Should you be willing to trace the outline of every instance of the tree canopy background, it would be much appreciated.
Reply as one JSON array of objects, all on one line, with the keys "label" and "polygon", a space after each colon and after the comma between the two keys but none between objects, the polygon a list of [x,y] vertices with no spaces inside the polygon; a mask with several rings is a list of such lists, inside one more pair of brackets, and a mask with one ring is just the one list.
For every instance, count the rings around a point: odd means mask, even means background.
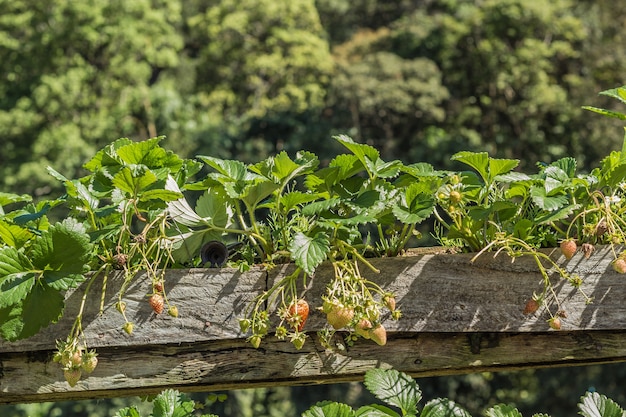
[{"label": "tree canopy background", "polygon": [[[185,157],[203,154],[254,162],[279,151],[309,150],[328,160],[340,150],[330,136],[341,132],[379,148],[384,159],[431,163],[438,168],[451,167],[449,157],[459,150],[488,151],[492,156],[522,159],[522,166],[574,156],[584,171],[622,143],[621,124],[582,110],[581,105],[614,106],[596,93],[624,84],[622,74],[626,64],[626,3],[603,0],[422,0],[133,0],[44,1],[0,0],[0,190],[42,196],[60,194],[60,185],[45,171],[48,165],[68,177],[80,177],[83,163],[99,148],[120,136],[140,140],[159,135],[168,136],[164,145]],[[515,402],[526,413],[544,411],[556,416],[570,414],[582,392],[563,391],[558,378],[581,379],[580,390],[599,368],[578,369],[575,378],[570,371],[465,377],[419,381],[426,396],[449,395],[477,415],[489,399]],[[253,404],[254,416],[285,415],[312,403],[299,389],[278,388],[235,393],[233,404]],[[345,401],[336,395],[359,398],[358,386],[317,388],[320,396]],[[619,367],[603,371],[609,385],[625,372]],[[624,393],[602,391],[625,405]],[[27,412],[12,406],[13,415]]]}]

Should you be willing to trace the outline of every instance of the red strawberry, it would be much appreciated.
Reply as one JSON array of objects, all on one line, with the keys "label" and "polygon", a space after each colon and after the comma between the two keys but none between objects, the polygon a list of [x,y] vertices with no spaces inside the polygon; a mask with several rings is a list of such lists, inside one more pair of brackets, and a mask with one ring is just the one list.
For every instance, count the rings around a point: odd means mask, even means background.
[{"label": "red strawberry", "polygon": [[561,251],[566,258],[567,260],[571,259],[574,255],[577,249],[577,245],[574,239],[567,239],[565,240],[564,240],[560,243],[560,247]]},{"label": "red strawberry", "polygon": [[161,314],[163,312],[164,308],[164,299],[162,295],[158,294],[154,294],[150,297],[149,301],[150,305],[155,313],[157,314]]},{"label": "red strawberry", "polygon": [[351,322],[354,317],[354,309],[340,305],[335,305],[327,315],[327,321],[333,328],[337,330],[345,327]]},{"label": "red strawberry", "polygon": [[538,309],[540,305],[538,301],[533,298],[531,298],[526,304],[523,312],[526,316],[527,315],[535,313]]},{"label": "red strawberry", "polygon": [[298,332],[302,331],[303,329],[309,314],[309,306],[307,302],[303,299],[299,299],[294,303],[292,303],[289,307],[288,311],[289,317],[292,321],[291,322],[292,326],[297,329]]},{"label": "red strawberry", "polygon": [[613,262],[613,269],[617,272],[621,274],[622,274],[626,273],[626,261],[624,258],[620,257]]},{"label": "red strawberry", "polygon": [[381,346],[385,345],[387,340],[386,331],[382,324],[374,328],[369,331],[370,338],[376,343]]},{"label": "red strawberry", "polygon": [[64,369],[64,376],[70,387],[74,387],[80,379],[81,377],[81,369],[79,368],[70,368],[68,369]]},{"label": "red strawberry", "polygon": [[163,285],[163,281],[160,280],[154,283],[154,291],[159,293],[163,291],[164,287]]}]

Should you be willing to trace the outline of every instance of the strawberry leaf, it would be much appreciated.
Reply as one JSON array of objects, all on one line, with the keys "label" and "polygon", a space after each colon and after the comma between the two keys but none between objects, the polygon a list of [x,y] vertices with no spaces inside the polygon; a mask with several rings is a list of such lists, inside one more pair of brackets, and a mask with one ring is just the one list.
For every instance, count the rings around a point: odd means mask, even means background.
[{"label": "strawberry leaf", "polygon": [[602,95],[616,99],[625,104],[626,104],[626,86],[622,86],[612,89],[610,89],[600,92],[599,95]]},{"label": "strawberry leaf", "polygon": [[513,169],[519,165],[520,160],[508,159],[503,159],[489,158],[489,173],[490,183],[496,176],[509,173]]},{"label": "strawberry leaf", "polygon": [[[355,413],[355,417],[400,417],[400,414],[387,407],[383,405],[375,404],[360,407]],[[408,417],[415,417],[414,413],[409,415],[405,415]]]},{"label": "strawberry leaf", "polygon": [[475,169],[479,174],[482,178],[485,183],[488,183],[489,174],[488,173],[489,157],[487,152],[481,152],[479,153],[467,151],[463,151],[455,154],[451,157],[451,160],[461,162]]},{"label": "strawberry leaf", "polygon": [[34,335],[42,328],[51,323],[56,323],[61,316],[64,308],[64,297],[60,292],[44,283],[39,283],[34,285],[32,290],[22,302],[5,308],[0,308],[0,336],[8,341],[13,341],[26,338]]},{"label": "strawberry leaf", "polygon": [[493,407],[489,408],[485,413],[487,417],[522,417],[522,414],[514,407],[510,405],[498,404]]},{"label": "strawberry leaf", "polygon": [[626,416],[626,412],[615,402],[607,397],[596,392],[589,392],[584,396],[582,397],[578,405],[580,413],[583,417],[622,417]]},{"label": "strawberry leaf", "polygon": [[0,240],[5,244],[12,247],[17,248],[21,248],[29,240],[34,236],[33,232],[27,229],[20,226],[14,224],[10,224],[0,219]]},{"label": "strawberry leaf", "polygon": [[0,278],[0,308],[4,308],[18,303],[24,299],[31,290],[35,282],[35,274],[32,272],[23,272],[19,271]]},{"label": "strawberry leaf", "polygon": [[348,149],[360,160],[364,167],[366,166],[366,159],[373,161],[377,160],[380,156],[378,150],[370,145],[358,143],[349,137],[345,135],[341,135],[333,137]]},{"label": "strawberry leaf", "polygon": [[562,207],[568,203],[568,198],[564,195],[548,196],[547,192],[545,188],[546,187],[534,186],[530,188],[530,195],[533,201],[537,206],[543,210],[549,211],[553,211],[557,210]]},{"label": "strawberry leaf", "polygon": [[32,197],[26,194],[20,195],[12,193],[0,192],[0,215],[5,215],[3,207],[7,205],[19,202],[28,202],[32,201]]},{"label": "strawberry leaf", "polygon": [[208,189],[202,196],[198,198],[196,205],[196,211],[203,220],[216,227],[225,228],[230,222],[234,214],[230,208],[228,201],[228,197],[218,190]]},{"label": "strawberry leaf", "polygon": [[280,209],[284,214],[288,213],[296,207],[304,204],[312,202],[321,197],[317,194],[305,193],[298,191],[293,191],[284,194],[280,196]]},{"label": "strawberry leaf", "polygon": [[49,230],[44,232],[32,245],[30,253],[33,266],[37,269],[43,271],[43,278],[46,283],[57,290],[65,290],[74,287],[85,279],[83,275],[87,267],[92,248],[89,236],[85,232],[84,227],[73,219],[69,218],[64,221],[51,226]]},{"label": "strawberry leaf", "polygon": [[320,402],[310,408],[301,415],[304,417],[352,417],[356,415],[352,409],[349,405],[335,402],[327,401],[323,401],[325,402]]},{"label": "strawberry leaf", "polygon": [[208,156],[199,156],[198,158],[217,171],[221,175],[212,177],[219,178],[220,183],[245,180],[248,173],[246,166],[243,162],[235,160],[225,160]]},{"label": "strawberry leaf", "polygon": [[160,200],[166,202],[173,201],[178,199],[182,197],[183,194],[159,188],[155,188],[148,190],[142,192],[139,197],[139,201],[142,202],[153,200]]},{"label": "strawberry leaf", "polygon": [[0,308],[5,308],[21,302],[32,288],[35,281],[33,269],[29,259],[21,252],[11,247],[5,247],[0,250]]},{"label": "strawberry leaf", "polygon": [[94,157],[83,166],[91,172],[96,172],[104,167],[119,166],[123,163],[122,162],[117,154],[117,149],[133,143],[133,141],[127,138],[120,138],[109,145],[98,151]]},{"label": "strawberry leaf", "polygon": [[326,234],[322,232],[318,232],[314,237],[310,237],[301,232],[297,232],[289,246],[289,250],[296,265],[303,269],[308,275],[312,275],[318,265],[326,259],[330,249],[330,243]]},{"label": "strawberry leaf", "polygon": [[295,177],[312,173],[319,163],[317,156],[309,152],[299,152],[295,160],[292,160],[284,150],[275,156],[267,159],[259,163],[252,166],[251,170],[270,179],[274,182],[280,184],[286,184],[295,178]]},{"label": "strawberry leaf", "polygon": [[153,401],[153,410],[151,415],[154,417],[185,417],[193,415],[195,403],[184,395],[183,395],[177,390],[168,389],[161,392]]},{"label": "strawberry leaf", "polygon": [[132,197],[136,197],[142,191],[157,181],[156,175],[145,167],[133,169],[125,166],[118,171],[114,176],[112,182],[113,185]]},{"label": "strawberry leaf", "polygon": [[183,161],[175,154],[160,147],[159,142],[165,137],[161,136],[138,142],[133,142],[127,143],[117,148],[115,152],[118,158],[124,163],[130,165],[144,165],[150,169],[165,168],[169,170],[176,171],[182,167]]},{"label": "strawberry leaf", "polygon": [[390,405],[400,408],[403,415],[413,415],[417,414],[417,405],[421,398],[421,393],[415,380],[409,376],[396,370],[390,369],[383,369],[377,368],[366,372],[364,380],[365,385],[374,396]]},{"label": "strawberry leaf", "polygon": [[131,406],[133,407],[125,407],[117,411],[115,415],[112,417],[141,417],[141,416],[138,410],[135,406]]},{"label": "strawberry leaf", "polygon": [[451,401],[447,399],[443,399],[439,399],[431,400],[425,405],[419,417],[471,417],[471,415],[465,410]]},{"label": "strawberry leaf", "polygon": [[425,191],[421,183],[414,183],[407,187],[403,196],[401,196],[401,200],[399,204],[393,206],[392,211],[395,217],[401,222],[407,224],[417,224],[427,219],[431,215],[434,210],[435,203],[434,199],[430,193],[424,192]]},{"label": "strawberry leaf", "polygon": [[260,179],[244,188],[241,197],[247,206],[255,209],[259,203],[260,203],[273,193],[273,192],[279,188],[279,185],[271,181],[265,179],[259,178]]},{"label": "strawberry leaf", "polygon": [[400,167],[402,164],[400,161],[396,160],[389,162],[384,162],[382,159],[378,158],[374,160],[365,159],[365,165],[368,171],[372,176],[380,178],[390,178],[394,177],[398,175],[400,171]]}]

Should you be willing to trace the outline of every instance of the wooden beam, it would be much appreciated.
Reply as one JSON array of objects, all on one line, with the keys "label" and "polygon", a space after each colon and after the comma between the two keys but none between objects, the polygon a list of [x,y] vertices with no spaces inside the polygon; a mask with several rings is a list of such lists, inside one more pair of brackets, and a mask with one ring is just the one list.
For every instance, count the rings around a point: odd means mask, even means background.
[{"label": "wooden beam", "polygon": [[307,326],[309,339],[300,352],[288,342],[269,337],[255,350],[239,331],[238,319],[249,302],[277,279],[290,271],[291,265],[284,265],[269,272],[259,269],[244,273],[228,269],[171,270],[165,275],[169,301],[179,307],[179,318],[153,314],[146,301],[151,288],[148,280],[136,279],[126,291],[127,317],[137,324],[132,336],[122,332],[123,319],[114,307],[123,278],[119,275],[109,277],[101,315],[99,290],[89,295],[83,324],[89,348],[98,348],[100,360],[97,370],[72,388],[64,381],[62,369],[52,359],[56,339],[65,339],[83,294],[80,288],[67,296],[66,318],[29,339],[12,343],[0,342],[0,403],[47,401],[154,393],[169,387],[187,390],[216,390],[278,384],[304,384],[359,380],[368,368],[392,367],[415,376],[428,376],[481,371],[573,365],[622,361],[626,358],[626,312],[622,304],[625,297],[624,276],[612,271],[613,250],[603,246],[587,260],[580,253],[566,263],[556,251],[545,251],[570,272],[583,278],[582,290],[596,299],[591,305],[566,282],[553,274],[555,290],[567,315],[561,331],[551,331],[546,322],[548,315],[543,309],[529,317],[522,313],[526,300],[542,288],[542,277],[532,259],[520,257],[513,262],[504,255],[485,254],[472,263],[472,254],[423,253],[403,257],[371,260],[382,272],[377,275],[363,267],[361,272],[384,288],[395,292],[404,316],[398,321],[384,320],[388,333],[388,345],[381,347],[367,340],[359,340],[352,346],[346,346],[340,334],[336,334],[337,350],[324,349],[317,339],[316,332],[324,326],[324,315],[316,310],[331,270],[327,265],[320,268],[303,293],[313,307]]}]

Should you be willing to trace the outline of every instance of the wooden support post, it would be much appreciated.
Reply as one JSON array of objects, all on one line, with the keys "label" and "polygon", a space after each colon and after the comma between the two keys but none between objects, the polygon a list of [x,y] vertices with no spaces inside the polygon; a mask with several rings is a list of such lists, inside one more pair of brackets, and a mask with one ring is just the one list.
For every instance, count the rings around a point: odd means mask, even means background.
[{"label": "wooden support post", "polygon": [[363,267],[361,272],[387,290],[395,292],[403,315],[399,321],[383,320],[388,332],[388,344],[381,347],[367,340],[357,340],[351,347],[344,343],[341,332],[336,335],[336,350],[325,349],[315,335],[325,324],[324,315],[316,309],[332,268],[326,265],[320,267],[304,292],[312,310],[306,327],[309,337],[302,350],[297,350],[287,341],[267,337],[258,349],[254,349],[239,330],[238,319],[249,302],[276,279],[288,273],[293,266],[285,265],[268,272],[257,268],[245,273],[227,269],[171,270],[167,272],[165,286],[170,302],[179,308],[179,318],[153,314],[145,297],[151,290],[148,280],[135,279],[126,292],[127,317],[137,325],[131,336],[122,331],[124,320],[114,307],[123,278],[120,274],[109,277],[102,315],[99,311],[101,293],[96,290],[91,294],[83,322],[87,345],[98,350],[100,362],[96,370],[71,388],[65,381],[61,367],[52,361],[56,339],[65,339],[82,296],[82,287],[67,296],[66,318],[29,339],[12,343],[0,342],[0,403],[10,403],[108,397],[155,393],[167,388],[177,388],[185,391],[230,389],[283,384],[291,385],[359,380],[367,370],[376,367],[394,368],[415,376],[429,376],[471,372],[602,363],[626,360],[626,319],[624,277],[612,270],[613,253],[610,247],[601,247],[587,260],[580,253],[567,262],[555,251],[546,251],[565,268],[583,279],[582,290],[595,299],[591,305],[564,280],[553,274],[553,283],[563,309],[567,314],[560,331],[552,331],[547,324],[548,315],[543,308],[528,317],[523,314],[524,305],[535,291],[541,291],[543,279],[533,259],[521,257],[513,261],[504,255],[484,254],[472,263],[473,254],[447,254],[438,249],[408,256],[371,260],[382,273],[375,274]]}]

